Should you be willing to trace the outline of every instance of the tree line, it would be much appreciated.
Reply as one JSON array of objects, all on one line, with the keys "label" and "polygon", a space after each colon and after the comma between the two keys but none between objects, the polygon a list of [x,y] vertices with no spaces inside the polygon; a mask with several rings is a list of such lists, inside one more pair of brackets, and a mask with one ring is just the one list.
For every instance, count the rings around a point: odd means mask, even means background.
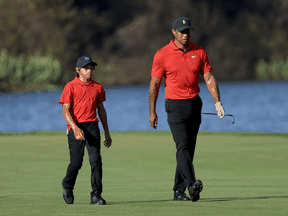
[{"label": "tree line", "polygon": [[[203,47],[208,55],[216,77],[220,81],[249,80],[288,79],[287,65],[288,47],[288,6],[285,0],[204,0],[200,1],[192,0],[133,0],[96,0],[1,0],[0,5],[0,52],[12,61],[0,61],[0,91],[11,91],[25,89],[35,90],[53,86],[60,87],[74,78],[75,64],[78,57],[84,55],[89,55],[98,65],[92,77],[103,85],[149,84],[153,55],[173,38],[171,30],[173,20],[180,16],[188,16],[194,29],[191,35],[191,41]],[[19,58],[27,72],[21,72],[18,65],[18,77],[15,81],[13,76],[6,69],[14,60]],[[42,61],[42,66],[29,72],[26,65],[31,64],[31,56]],[[44,71],[43,61],[47,64],[51,72]],[[31,78],[26,76],[36,76]]]}]

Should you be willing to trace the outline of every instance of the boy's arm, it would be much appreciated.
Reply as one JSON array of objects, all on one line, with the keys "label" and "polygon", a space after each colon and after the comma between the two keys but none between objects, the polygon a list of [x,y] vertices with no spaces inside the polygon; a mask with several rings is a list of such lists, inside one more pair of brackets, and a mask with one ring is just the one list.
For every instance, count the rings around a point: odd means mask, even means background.
[{"label": "boy's arm", "polygon": [[107,120],[107,114],[105,109],[103,103],[102,103],[98,105],[98,114],[103,127],[105,133],[105,137],[104,146],[108,148],[112,145],[112,141],[109,130]]},{"label": "boy's arm", "polygon": [[62,113],[67,123],[72,127],[76,140],[85,140],[84,133],[75,123],[73,120],[69,110],[70,106],[70,104],[66,103],[64,103],[63,106],[63,111]]},{"label": "boy's arm", "polygon": [[149,119],[150,123],[151,126],[156,129],[157,127],[158,122],[158,118],[156,112],[156,104],[159,92],[161,81],[161,79],[153,76],[151,76],[151,79],[149,93],[149,107],[150,115]]}]

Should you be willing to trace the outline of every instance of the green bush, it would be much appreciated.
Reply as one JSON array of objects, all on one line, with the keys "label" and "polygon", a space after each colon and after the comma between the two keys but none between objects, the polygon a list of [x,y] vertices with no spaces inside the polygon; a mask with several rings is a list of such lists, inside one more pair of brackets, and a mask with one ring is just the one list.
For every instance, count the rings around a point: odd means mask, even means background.
[{"label": "green bush", "polygon": [[2,50],[0,56],[0,80],[1,80],[7,77],[9,73],[8,68],[8,62],[9,60],[6,53],[6,50]]},{"label": "green bush", "polygon": [[257,65],[256,68],[256,75],[257,79],[262,80],[288,80],[288,56],[285,61],[282,57],[276,57],[278,58],[274,58],[269,62],[271,63],[267,63],[265,60],[261,59],[260,60]]},{"label": "green bush", "polygon": [[30,56],[28,62],[24,68],[25,84],[36,83],[44,83],[46,84],[51,83],[55,83],[60,79],[61,75],[61,69],[59,61],[55,60],[52,59],[52,56],[48,55],[49,56],[42,57],[37,53],[36,55],[32,56]]},{"label": "green bush", "polygon": [[283,68],[283,72],[282,73],[285,80],[288,80],[288,57],[287,57],[284,63]]},{"label": "green bush", "polygon": [[265,60],[261,59],[258,63],[256,68],[257,74],[257,79],[263,80],[267,80],[269,78],[268,69],[267,70],[268,66],[268,65]]},{"label": "green bush", "polygon": [[4,90],[9,91],[16,88],[18,89],[22,86],[24,90],[28,86],[28,90],[33,90],[33,86],[42,86],[41,90],[44,90],[43,86],[53,86],[61,82],[61,66],[59,61],[53,59],[51,55],[41,56],[38,52],[34,55],[29,57],[26,61],[21,57],[16,58],[9,56],[7,50],[2,50],[0,56],[0,89]]}]

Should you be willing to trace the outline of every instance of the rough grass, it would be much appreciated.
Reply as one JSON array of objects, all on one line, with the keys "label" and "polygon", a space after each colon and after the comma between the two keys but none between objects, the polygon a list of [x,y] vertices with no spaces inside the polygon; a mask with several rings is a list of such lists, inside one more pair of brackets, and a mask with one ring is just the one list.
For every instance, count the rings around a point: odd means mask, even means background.
[{"label": "rough grass", "polygon": [[66,132],[40,132],[21,134],[0,134],[0,215],[115,215],[119,216],[156,215],[248,215],[287,215],[288,209],[288,175],[287,171],[288,159],[288,134],[240,133],[199,133],[194,162],[197,177],[203,181],[204,188],[201,194],[201,199],[197,203],[172,201],[173,193],[172,189],[175,169],[175,147],[170,132],[112,132],[113,146],[109,149],[102,148],[104,174],[103,181],[104,187],[103,196],[107,201],[107,206],[90,206],[90,168],[87,153],[85,156],[83,166],[79,173],[74,192],[76,202],[72,205],[66,205],[62,199],[61,181],[65,174],[69,159]]}]

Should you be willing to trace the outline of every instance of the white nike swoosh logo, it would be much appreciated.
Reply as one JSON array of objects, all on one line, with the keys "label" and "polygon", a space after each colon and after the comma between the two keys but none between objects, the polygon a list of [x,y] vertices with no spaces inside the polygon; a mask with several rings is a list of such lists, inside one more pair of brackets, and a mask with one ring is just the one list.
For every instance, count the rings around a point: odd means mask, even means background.
[{"label": "white nike swoosh logo", "polygon": [[198,56],[190,56],[193,58],[194,58]]}]

